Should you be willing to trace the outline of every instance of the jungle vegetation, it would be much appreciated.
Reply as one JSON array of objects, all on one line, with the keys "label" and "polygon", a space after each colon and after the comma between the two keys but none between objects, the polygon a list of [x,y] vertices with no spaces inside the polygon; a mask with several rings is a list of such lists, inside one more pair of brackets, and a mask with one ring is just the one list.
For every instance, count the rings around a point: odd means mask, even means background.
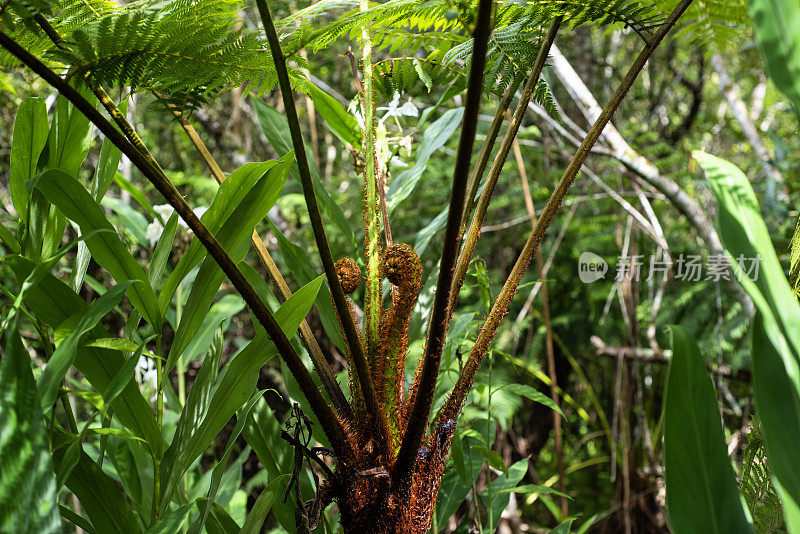
[{"label": "jungle vegetation", "polygon": [[0,0],[0,532],[253,533],[800,532],[800,261],[796,140],[800,86],[800,5],[794,0],[627,0],[324,0],[314,1],[230,0]]}]

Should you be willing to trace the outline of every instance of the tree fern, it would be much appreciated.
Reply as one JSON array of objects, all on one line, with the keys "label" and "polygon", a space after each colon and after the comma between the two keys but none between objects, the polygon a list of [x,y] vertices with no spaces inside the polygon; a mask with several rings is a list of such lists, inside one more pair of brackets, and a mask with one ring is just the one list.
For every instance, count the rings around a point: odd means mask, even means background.
[{"label": "tree fern", "polygon": [[106,16],[74,32],[68,41],[69,49],[52,49],[50,55],[70,66],[70,76],[89,73],[101,83],[109,85],[130,85],[138,89],[149,89],[168,96],[170,100],[182,106],[192,107],[228,87],[246,84],[248,90],[254,90],[259,94],[272,89],[276,81],[274,66],[262,38],[256,34],[236,29],[239,2],[234,0],[217,0],[205,2],[194,0],[179,0],[162,7],[145,7],[136,11]]}]

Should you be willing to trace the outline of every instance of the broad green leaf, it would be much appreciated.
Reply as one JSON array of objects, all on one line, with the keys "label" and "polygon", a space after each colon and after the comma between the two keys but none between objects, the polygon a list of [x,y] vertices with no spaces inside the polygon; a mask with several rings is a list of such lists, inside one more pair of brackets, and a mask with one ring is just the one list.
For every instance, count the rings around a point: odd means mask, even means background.
[{"label": "broad green leaf", "polygon": [[39,176],[36,186],[50,202],[59,208],[64,215],[78,224],[84,234],[97,229],[108,229],[112,231],[99,233],[85,240],[92,257],[119,282],[130,280],[143,282],[133,286],[128,296],[131,303],[153,327],[156,332],[160,331],[162,318],[154,293],[142,268],[123,245],[97,203],[83,186],[74,178],[58,170],[48,170]]},{"label": "broad green leaf", "polygon": [[792,0],[748,0],[749,11],[757,39],[770,77],[775,85],[792,103],[796,111],[800,113],[800,37],[796,30],[800,25],[800,4]]},{"label": "broad green leaf", "polygon": [[449,211],[449,207],[444,209],[433,219],[426,226],[419,230],[416,236],[414,248],[418,256],[421,256],[427,248],[433,238],[440,233],[440,231],[445,225]]},{"label": "broad green leaf", "polygon": [[[247,442],[253,449],[268,475],[272,479],[292,474],[294,449],[281,436],[282,426],[263,398],[258,401],[247,422],[243,434]],[[279,524],[286,530],[290,532],[295,532],[295,519],[294,512],[296,505],[294,492],[290,492],[286,503],[281,499],[274,503],[272,510]],[[312,478],[308,470],[302,470],[299,479],[303,495],[308,495],[315,490]]]},{"label": "broad green leaf", "polygon": [[206,529],[209,534],[238,534],[240,530],[239,526],[228,513],[227,511],[216,503],[212,503],[211,514],[206,524]]},{"label": "broad green leaf", "polygon": [[109,221],[123,233],[127,233],[131,234],[135,241],[135,245],[145,248],[149,248],[150,244],[146,236],[148,222],[144,215],[133,207],[120,199],[108,196],[101,200],[100,205],[105,208],[109,209],[112,213],[109,217]]},{"label": "broad green leaf", "polygon": [[[500,475],[490,483],[489,487],[479,495],[489,515],[485,528],[487,532],[495,532],[500,521],[503,511],[508,505],[510,498],[510,490],[516,487],[527,471],[529,460],[527,457],[515,463],[508,468],[508,472]],[[489,497],[491,494],[491,507]]]},{"label": "broad green leaf", "polygon": [[[693,155],[705,172],[718,204],[718,221],[721,239],[735,266],[738,258],[759,258],[758,271],[749,273],[744,269],[737,269],[737,278],[753,300],[758,312],[754,325],[753,348],[753,375],[754,395],[767,445],[768,459],[773,475],[794,502],[800,502],[800,476],[796,468],[800,459],[795,439],[800,435],[800,307],[792,292],[773,248],[754,193],[745,175],[731,163],[696,150]],[[792,527],[800,531],[800,524]]]},{"label": "broad green leaf", "polygon": [[[105,196],[116,172],[121,158],[121,151],[108,138],[104,138],[99,155],[98,161],[92,181],[91,190],[92,197],[99,203]],[[75,266],[70,276],[70,286],[77,291],[81,287],[91,256],[84,242],[78,245],[78,251],[75,262]],[[127,109],[127,98],[119,106],[120,112],[124,115]]]},{"label": "broad green leaf", "polygon": [[259,534],[267,515],[271,509],[276,496],[287,481],[289,476],[285,475],[274,479],[264,488],[254,504],[240,532],[242,534]]},{"label": "broad green leaf", "polygon": [[0,362],[0,459],[0,532],[20,532],[55,533],[61,531],[61,523],[58,515],[56,487],[46,430],[36,393],[30,358],[21,341],[16,319],[6,328],[4,353]]},{"label": "broad green leaf", "polygon": [[169,259],[178,226],[179,216],[175,211],[165,224],[158,242],[153,252],[148,273],[148,279],[155,292],[161,280],[166,264]]},{"label": "broad green leaf", "polygon": [[[75,466],[71,471],[66,481],[66,485],[77,498],[98,533],[137,533],[141,532],[133,512],[119,488],[86,453],[81,451]],[[57,470],[64,459],[64,446],[54,448],[53,457]]]},{"label": "broad green leaf", "polygon": [[[171,446],[165,456],[165,461],[162,465],[162,474],[177,483],[171,475],[174,468],[170,461],[172,457],[170,451],[176,451],[184,443],[188,442],[193,436],[199,425],[206,416],[211,397],[212,389],[219,373],[219,367],[224,349],[222,332],[217,330],[211,348],[205,358],[189,392],[174,433]],[[169,503],[167,498],[165,505]]]},{"label": "broad green leaf", "polygon": [[[50,128],[48,140],[48,168],[61,170],[71,177],[77,177],[81,166],[87,155],[90,147],[92,126],[89,120],[68,100],[64,96],[59,96],[56,101],[53,120]],[[77,88],[83,97],[92,102],[96,102],[94,95],[84,84]]]},{"label": "broad green leaf", "polygon": [[[214,201],[200,219],[212,233],[216,233],[222,225],[237,209],[242,201],[260,179],[264,177],[279,161],[269,161],[263,162],[246,164],[235,171],[219,186]],[[173,271],[166,280],[164,287],[159,296],[159,305],[163,311],[167,308],[178,286],[194,267],[201,262],[208,252],[198,240],[193,240],[188,250],[181,258]]]},{"label": "broad green leaf", "polygon": [[[243,429],[249,415],[253,407],[263,394],[264,391],[256,391],[251,397],[247,404],[237,411],[237,422],[228,440],[222,457],[212,471],[211,484],[208,491],[206,504],[201,514],[190,529],[189,534],[200,534],[203,527],[210,512],[211,503],[215,501],[222,477],[226,469],[234,446]],[[238,487],[240,483],[235,484]]]},{"label": "broad green leaf", "polygon": [[463,114],[463,108],[456,108],[447,111],[426,129],[416,154],[416,160],[414,166],[404,171],[392,180],[387,197],[387,202],[390,212],[397,208],[411,193],[424,172],[433,153],[444,145],[460,125]]},{"label": "broad green leaf", "polygon": [[[182,476],[196,458],[206,449],[233,414],[245,404],[256,386],[259,369],[277,353],[276,349],[263,329],[259,329],[252,341],[227,365],[226,373],[217,386],[202,420],[196,423],[192,433],[184,439],[174,440],[165,454],[162,464],[161,482],[164,489],[165,502],[174,491]],[[322,283],[322,276],[299,290],[278,309],[274,317],[286,335],[291,337],[307,314]]]},{"label": "broad green leaf", "polygon": [[147,528],[144,534],[174,534],[182,531],[181,526],[195,505],[194,501],[177,508]]},{"label": "broad green leaf", "polygon": [[[243,260],[247,252],[254,227],[266,216],[282,190],[288,173],[288,162],[282,161],[275,165],[255,183],[253,187],[215,233],[215,237],[236,263]],[[201,325],[225,276],[221,269],[212,256],[206,256],[195,279],[168,355],[164,372],[169,372],[174,364],[195,336]]]},{"label": "broad green leaf", "polygon": [[16,254],[21,254],[21,246],[14,235],[4,226],[0,223],[0,239],[3,243],[9,249],[11,253]]},{"label": "broad green leaf", "polygon": [[[318,274],[304,250],[290,241],[275,225],[271,224],[272,229],[277,241],[282,258],[288,270],[292,273],[292,277],[300,284],[305,284],[316,278]],[[343,341],[339,324],[327,285],[323,285],[318,293],[315,304],[325,333],[334,345],[343,350]]]},{"label": "broad green leaf", "polygon": [[113,287],[93,302],[82,315],[74,330],[67,339],[62,342],[55,351],[37,381],[37,389],[42,409],[46,411],[53,405],[57,392],[57,388],[74,361],[80,339],[97,326],[101,319],[111,311],[120,301],[132,282],[126,281]]},{"label": "broad green leaf", "polygon": [[504,390],[509,391],[518,395],[523,396],[534,402],[544,405],[557,412],[564,417],[565,417],[562,411],[551,398],[531,386],[523,384],[508,384],[496,389],[497,391]]},{"label": "broad green leaf", "polygon": [[[63,96],[59,96],[56,101],[54,115],[50,127],[47,146],[48,169],[60,170],[73,178],[77,178],[83,162],[86,158],[90,147],[92,134],[92,124],[76,107]],[[46,222],[43,233],[42,257],[49,257],[60,243],[66,226],[66,219],[58,206],[42,205],[43,211],[47,211]],[[83,97],[94,104],[97,100],[85,84],[79,84],[77,88]]]},{"label": "broad green leaf", "polygon": [[126,440],[117,439],[109,441],[106,451],[106,455],[113,465],[125,490],[126,493],[134,505],[142,516],[150,513],[150,500],[144,500],[144,497],[150,492],[143,492],[142,481],[140,473],[145,470],[139,468],[132,450],[136,445]]},{"label": "broad green leaf", "polygon": [[36,174],[39,157],[47,141],[48,121],[45,101],[40,98],[28,98],[21,103],[15,119],[11,147],[9,175],[9,185],[12,202],[22,221],[27,222],[28,218],[28,197],[25,182]]},{"label": "broad green leaf", "polygon": [[102,393],[104,404],[109,405],[119,396],[134,376],[135,370],[145,345],[149,341],[156,335],[154,335],[143,341],[132,355],[128,357],[112,379],[110,383]]},{"label": "broad green leaf", "polygon": [[768,320],[766,315],[759,311],[754,316],[752,341],[753,347],[752,378],[754,395],[758,414],[766,441],[767,459],[773,475],[773,483],[781,496],[787,526],[792,533],[800,532],[800,516],[790,513],[796,508],[799,501],[792,490],[800,487],[800,473],[797,468],[798,456],[797,445],[800,441],[800,398],[787,374],[781,353],[788,350],[785,338],[781,334],[773,321]]},{"label": "broad green leaf", "polygon": [[711,379],[696,343],[684,328],[675,325],[671,329],[673,354],[668,369],[665,391],[664,410],[664,456],[667,514],[671,530],[677,534],[698,532],[713,533],[739,533],[754,532],[745,514],[734,473],[727,452],[716,396]]},{"label": "broad green leaf", "polygon": [[193,361],[202,356],[208,349],[217,330],[226,331],[232,318],[244,309],[245,304],[241,297],[237,294],[226,294],[213,304],[203,320],[202,324],[193,338],[183,352],[183,357],[185,362]]},{"label": "broad green leaf", "polygon": [[357,148],[361,148],[363,133],[356,119],[351,115],[347,111],[339,102],[324,91],[315,85],[310,83],[307,87],[314,104],[316,111],[321,115],[330,131],[335,135],[344,143]]},{"label": "broad green leaf", "polygon": [[[310,150],[306,145],[305,149],[309,164],[312,180],[317,198],[323,210],[333,221],[348,243],[348,249],[343,251],[337,251],[339,256],[351,255],[359,249],[355,236],[341,208],[332,198],[320,180],[318,171],[313,161],[313,156]],[[253,99],[254,107],[260,128],[275,151],[279,154],[293,153],[293,145],[285,116],[264,102],[258,99]],[[293,158],[292,173],[295,177],[299,177],[297,163]]]},{"label": "broad green leaf", "polygon": [[556,528],[555,528],[550,531],[550,534],[570,534],[572,525],[574,519],[569,519],[559,524]]},{"label": "broad green leaf", "polygon": [[[50,326],[55,327],[71,316],[79,316],[85,313],[88,307],[85,301],[61,281],[47,273],[36,286],[31,288],[25,295],[25,301],[32,312]],[[142,396],[137,385],[130,382],[122,393],[112,404],[117,419],[137,436],[146,440],[156,451],[160,450],[163,441],[154,416],[148,403]],[[124,359],[118,351],[84,346],[79,346],[74,365],[98,391],[102,391],[106,388],[123,364]],[[30,260],[19,256],[14,256],[7,259],[18,281],[23,281],[36,267]],[[89,335],[93,338],[109,338],[108,332],[98,325]]]}]

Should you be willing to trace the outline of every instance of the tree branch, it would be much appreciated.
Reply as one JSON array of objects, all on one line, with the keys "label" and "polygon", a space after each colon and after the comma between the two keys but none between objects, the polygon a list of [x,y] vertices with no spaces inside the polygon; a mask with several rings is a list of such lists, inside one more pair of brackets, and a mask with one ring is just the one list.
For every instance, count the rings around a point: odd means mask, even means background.
[{"label": "tree branch", "polygon": [[517,134],[526,110],[545,65],[549,52],[553,44],[562,20],[560,16],[552,20],[547,33],[541,44],[533,66],[501,145],[491,167],[483,190],[476,206],[474,214],[457,262],[451,290],[451,310],[457,303],[458,295],[465,279],[468,267],[474,253],[475,248],[492,195],[498,179]]},{"label": "tree branch", "polygon": [[466,188],[477,126],[482,91],[492,12],[493,0],[480,0],[478,10],[465,106],[465,110],[454,171],[449,210],[445,231],[439,274],[430,322],[429,332],[421,370],[415,385],[416,394],[408,402],[413,402],[408,423],[392,473],[392,483],[395,488],[403,481],[408,482],[408,476],[413,470],[423,435],[426,429],[435,390],[441,357],[450,316],[451,287],[458,250],[458,239],[463,213]]},{"label": "tree branch", "polygon": [[[303,320],[300,325],[299,330],[301,339],[311,358],[322,383],[339,413],[348,420],[352,420],[353,414],[352,409],[333,373],[307,321]],[[270,279],[277,288],[284,302],[292,296],[292,292],[256,230],[254,230],[251,239],[252,245],[256,252]],[[210,170],[219,185],[226,179],[225,175],[189,121],[179,111],[172,109],[172,113],[178,120],[192,143]]]},{"label": "tree branch", "polygon": [[335,307],[342,324],[342,328],[355,366],[367,413],[373,418],[380,417],[375,388],[370,376],[370,372],[361,341],[347,303],[345,295],[337,275],[317,202],[294,101],[286,64],[268,5],[265,0],[255,0],[266,33],[276,70],[299,171],[299,175],[313,231]]},{"label": "tree branch", "polygon": [[672,27],[693,0],[682,0],[636,58],[618,87],[596,120],[573,157],[541,212],[527,241],[480,332],[474,346],[453,390],[437,420],[437,428],[451,420],[456,418],[471,387],[475,375],[504,315],[522,277],[538,248],[549,225],[593,146],[597,141],[649,58]]}]

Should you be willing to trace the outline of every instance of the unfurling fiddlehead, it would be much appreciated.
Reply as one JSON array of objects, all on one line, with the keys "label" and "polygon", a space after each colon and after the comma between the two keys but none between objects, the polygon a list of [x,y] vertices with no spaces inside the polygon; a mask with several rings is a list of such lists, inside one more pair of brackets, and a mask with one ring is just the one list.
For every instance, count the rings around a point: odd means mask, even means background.
[{"label": "unfurling fiddlehead", "polygon": [[[335,270],[340,283],[345,294],[350,295],[356,291],[360,284],[362,277],[361,269],[357,262],[352,258],[346,257],[338,260],[335,264]],[[354,364],[352,360],[352,356],[345,345],[345,354],[348,365],[348,372],[350,376],[350,386],[352,394],[352,403],[353,409],[357,416],[363,413],[364,408],[358,380],[355,374]],[[348,297],[345,297],[348,305],[348,311],[356,324],[352,300]],[[342,329],[342,318],[337,314],[338,323]]]},{"label": "unfurling fiddlehead", "polygon": [[397,288],[391,307],[382,319],[380,329],[380,341],[378,361],[382,367],[379,371],[382,383],[376,385],[378,395],[383,404],[389,424],[392,439],[399,439],[402,430],[401,411],[405,359],[408,345],[408,331],[410,319],[422,283],[422,268],[419,258],[411,246],[404,244],[392,244],[385,252],[381,266],[383,275]]},{"label": "unfurling fiddlehead", "polygon": [[356,261],[351,258],[346,257],[339,260],[335,263],[335,269],[345,294],[349,295],[355,292],[360,284],[362,276],[360,268]]}]

